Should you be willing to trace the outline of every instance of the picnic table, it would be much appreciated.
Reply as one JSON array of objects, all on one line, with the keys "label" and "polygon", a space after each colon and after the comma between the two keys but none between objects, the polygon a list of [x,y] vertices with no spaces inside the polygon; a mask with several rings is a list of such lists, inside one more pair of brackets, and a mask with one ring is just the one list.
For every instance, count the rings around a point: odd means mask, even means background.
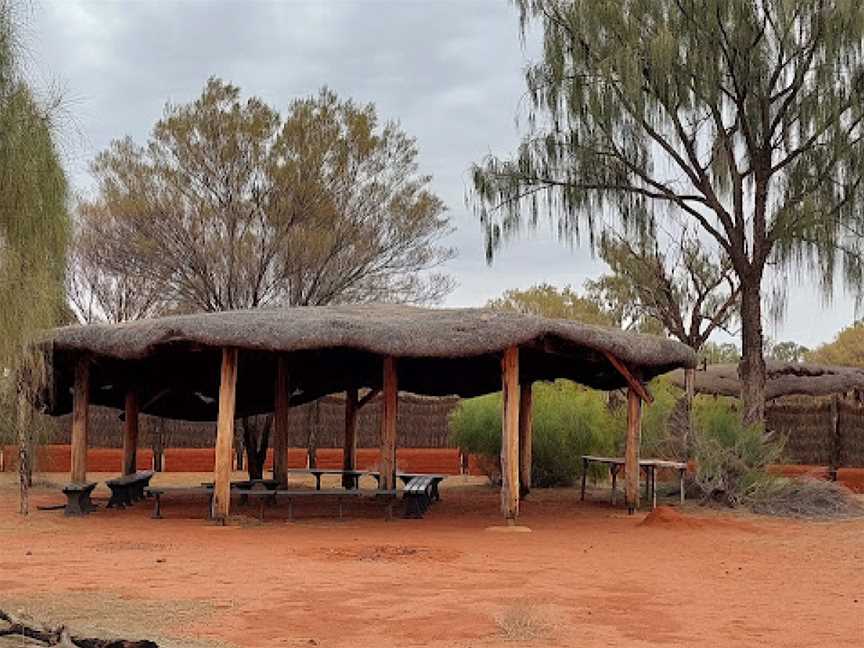
[{"label": "picnic table", "polygon": [[[679,474],[679,491],[680,503],[684,503],[685,496],[684,485],[684,476],[687,469],[687,464],[683,462],[670,461],[657,459],[640,459],[639,466],[645,472],[646,478],[645,488],[646,496],[651,503],[651,509],[656,508],[656,472],[657,468],[677,470]],[[582,455],[581,501],[585,499],[586,482],[588,466],[592,463],[604,464],[609,466],[612,483],[611,496],[611,504],[615,503],[617,477],[618,472],[625,466],[625,459],[621,457],[607,457],[588,455]]]},{"label": "picnic table", "polygon": [[[248,500],[248,492],[255,490],[265,490],[269,492],[275,491],[279,486],[278,480],[272,479],[263,479],[236,480],[230,482],[231,489],[237,491],[241,491],[240,503],[245,504]],[[215,483],[211,481],[201,482],[202,487],[212,489],[215,487]]]},{"label": "picnic table", "polygon": [[314,476],[316,481],[316,490],[321,491],[321,479],[323,475],[334,475],[347,476],[352,482],[351,488],[355,489],[359,488],[359,483],[360,477],[367,474],[371,474],[369,471],[361,470],[327,469],[323,468],[310,468],[308,469],[289,469],[287,472],[291,474],[302,474]]},{"label": "picnic table", "polygon": [[[396,477],[402,482],[403,486],[407,486],[410,482],[416,478],[428,478],[430,482],[430,497],[436,501],[440,501],[439,483],[448,476],[437,474],[414,473],[404,472],[397,472]],[[376,479],[380,486],[381,476],[380,472],[376,471],[367,473]]]}]

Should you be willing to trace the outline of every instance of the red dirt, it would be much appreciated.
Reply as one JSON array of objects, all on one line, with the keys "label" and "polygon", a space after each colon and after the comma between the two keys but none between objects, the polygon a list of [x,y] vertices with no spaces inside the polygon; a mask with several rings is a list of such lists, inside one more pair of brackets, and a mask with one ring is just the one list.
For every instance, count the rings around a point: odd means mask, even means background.
[{"label": "red dirt", "polygon": [[[85,519],[65,519],[60,512],[38,512],[23,520],[16,515],[12,475],[0,475],[0,604],[32,612],[49,602],[55,616],[129,636],[171,639],[163,645],[184,646],[193,638],[233,646],[263,648],[275,646],[482,648],[492,646],[607,646],[860,647],[864,638],[864,520],[811,523],[713,513],[691,505],[631,516],[604,503],[605,490],[580,504],[576,490],[533,491],[519,521],[533,530],[532,534],[487,533],[484,528],[501,523],[497,492],[456,478],[444,482],[443,499],[421,520],[383,521],[380,504],[348,504],[346,522],[335,522],[332,507],[317,501],[297,508],[298,523],[286,523],[285,504],[268,510],[266,523],[217,527],[203,521],[204,501],[171,499],[164,504],[166,520],[151,520],[147,503],[125,510],[101,510]],[[204,475],[159,474],[156,483],[200,480]],[[544,636],[526,643],[512,638],[526,624]],[[57,502],[57,491],[36,492],[33,503]]]}]

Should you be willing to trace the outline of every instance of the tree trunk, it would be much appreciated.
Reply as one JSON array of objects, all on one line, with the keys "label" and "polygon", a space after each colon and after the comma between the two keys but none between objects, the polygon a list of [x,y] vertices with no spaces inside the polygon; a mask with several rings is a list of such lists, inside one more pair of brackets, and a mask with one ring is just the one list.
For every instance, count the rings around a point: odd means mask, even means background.
[{"label": "tree trunk", "polygon": [[679,458],[686,461],[690,458],[691,450],[691,445],[694,427],[693,410],[693,402],[695,395],[696,368],[689,368],[684,371],[685,383],[685,396],[687,420],[687,425],[682,438]]},{"label": "tree trunk", "polygon": [[19,491],[19,513],[23,515],[29,515],[29,489],[32,484],[32,461],[33,449],[32,418],[32,409],[23,392],[20,391],[17,400],[17,431],[18,453]]},{"label": "tree trunk", "polygon": [[268,415],[263,417],[243,417],[243,428],[244,444],[246,451],[247,468],[249,479],[262,479],[269,441],[269,435],[272,422],[272,417]]},{"label": "tree trunk", "polygon": [[739,366],[739,374],[741,381],[742,420],[745,425],[764,424],[766,371],[763,349],[762,309],[761,302],[761,276],[753,277],[742,278],[741,305],[742,342],[742,356]]}]

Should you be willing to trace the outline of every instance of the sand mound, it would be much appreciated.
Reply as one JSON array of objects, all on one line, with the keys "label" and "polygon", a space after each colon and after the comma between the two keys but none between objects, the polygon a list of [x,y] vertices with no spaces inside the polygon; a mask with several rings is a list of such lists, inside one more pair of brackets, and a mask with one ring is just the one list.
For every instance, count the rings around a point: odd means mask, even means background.
[{"label": "sand mound", "polygon": [[672,507],[666,506],[658,506],[645,517],[639,524],[639,526],[657,527],[696,528],[703,526],[703,521],[683,515],[679,511]]}]

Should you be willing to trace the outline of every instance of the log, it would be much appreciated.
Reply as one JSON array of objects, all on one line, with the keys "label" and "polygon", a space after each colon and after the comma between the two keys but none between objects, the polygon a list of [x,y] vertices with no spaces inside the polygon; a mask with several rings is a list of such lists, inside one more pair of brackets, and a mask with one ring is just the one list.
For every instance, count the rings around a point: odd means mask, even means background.
[{"label": "log", "polygon": [[135,387],[130,387],[127,391],[125,399],[124,436],[123,441],[122,475],[127,475],[134,474],[137,469],[137,451],[139,427],[139,418],[138,395]]},{"label": "log", "polygon": [[519,400],[520,396],[519,381],[519,364],[518,347],[513,346],[506,349],[502,358],[502,437],[501,460],[502,481],[501,492],[501,508],[508,524],[515,524],[519,511]]},{"label": "log", "polygon": [[397,418],[398,398],[398,378],[395,358],[389,356],[384,358],[383,365],[383,381],[382,385],[383,399],[381,430],[381,446],[379,466],[381,477],[380,488],[384,490],[395,490],[396,450]]},{"label": "log", "polygon": [[[348,471],[356,470],[356,432],[357,414],[359,409],[358,396],[358,390],[355,388],[350,388],[346,391],[345,414],[345,433],[343,449],[343,470]],[[354,477],[349,475],[342,475],[343,487],[347,489],[353,487],[355,483]]]},{"label": "log", "polygon": [[287,360],[286,356],[280,355],[277,359],[274,400],[273,437],[273,478],[279,482],[280,488],[287,487],[289,415],[289,405],[290,393]]},{"label": "log", "polygon": [[636,391],[632,388],[628,390],[627,425],[625,448],[625,500],[628,508],[628,512],[632,514],[639,506],[639,479],[640,475],[639,462],[639,451],[641,439],[641,410],[642,400]]},{"label": "log", "polygon": [[520,387],[519,420],[519,471],[520,497],[524,498],[529,494],[531,487],[533,432],[533,387],[531,383],[522,383]]},{"label": "log", "polygon": [[234,433],[237,369],[238,352],[236,348],[227,348],[223,348],[221,369],[219,403],[217,426],[216,451],[214,477],[214,490],[212,518],[224,522],[230,513],[230,487],[232,448]]},{"label": "log", "polygon": [[89,417],[89,405],[90,387],[89,383],[90,359],[87,355],[80,355],[75,366],[73,393],[73,407],[71,433],[71,461],[70,482],[75,483],[85,483],[87,479],[87,456]]},{"label": "log", "polygon": [[86,638],[72,635],[66,626],[53,627],[40,625],[29,619],[23,619],[0,609],[0,621],[5,622],[8,627],[0,627],[0,637],[7,636],[31,639],[30,643],[20,645],[40,645],[49,647],[72,648],[158,648],[157,644],[148,640],[104,639]]}]

